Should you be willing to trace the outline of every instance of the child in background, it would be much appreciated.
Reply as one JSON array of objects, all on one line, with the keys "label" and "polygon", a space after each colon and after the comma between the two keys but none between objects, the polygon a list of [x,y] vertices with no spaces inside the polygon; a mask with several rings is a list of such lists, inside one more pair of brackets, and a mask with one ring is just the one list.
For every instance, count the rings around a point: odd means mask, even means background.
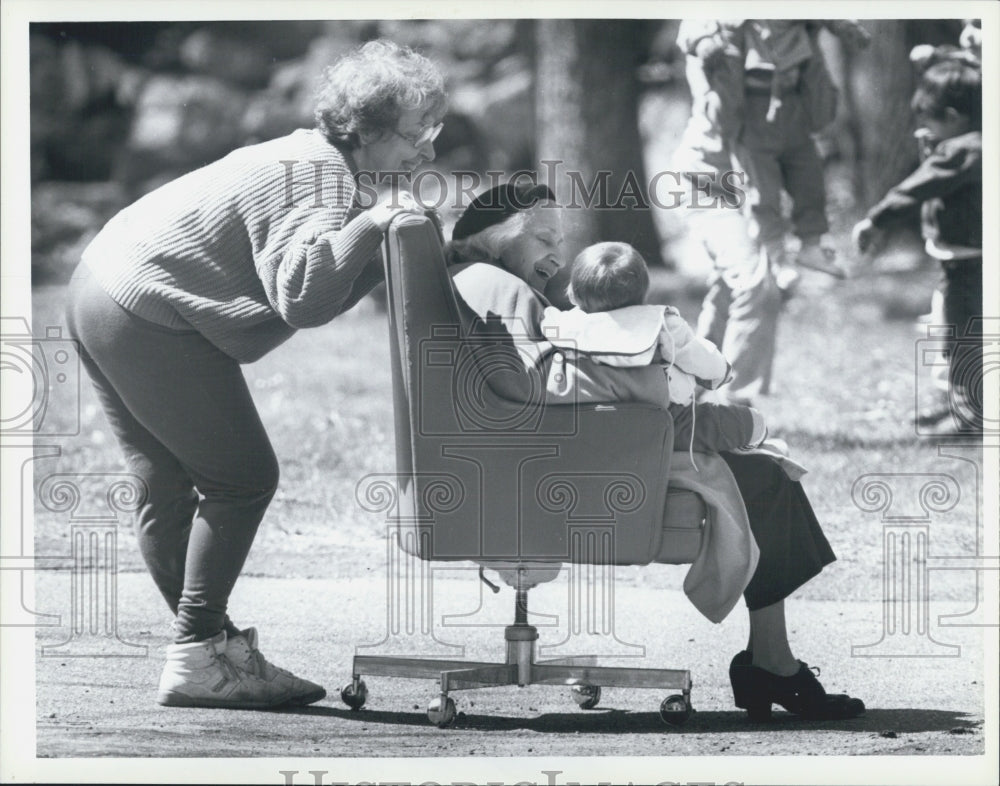
[{"label": "child in background", "polygon": [[943,273],[941,288],[945,323],[954,327],[954,338],[947,342],[950,406],[918,418],[921,426],[934,426],[932,433],[982,435],[982,334],[975,331],[975,320],[982,317],[982,197],[981,70],[962,57],[947,57],[931,65],[921,77],[910,106],[918,120],[917,136],[925,155],[917,170],[889,191],[853,229],[854,241],[861,252],[877,251],[884,243],[884,231],[893,224],[920,214],[926,253],[941,262]]},{"label": "child in background", "polygon": [[[959,40],[960,46],[922,44],[913,47],[908,57],[919,74],[925,71],[932,65],[952,59],[961,61],[981,70],[981,20],[966,19]],[[931,368],[929,375],[935,399],[931,405],[918,412],[915,424],[923,430],[927,427],[935,427],[948,416],[950,387],[948,364],[934,363]],[[934,334],[929,329],[947,324],[944,312],[944,297],[947,287],[942,281],[932,293],[930,312],[919,317],[915,326],[919,334],[926,337]],[[920,128],[915,131],[920,162],[924,161],[933,152],[937,142],[926,128]]]},{"label": "child in background", "polygon": [[696,333],[716,345],[732,366],[732,381],[707,397],[712,401],[753,406],[756,398],[770,393],[777,343],[777,334],[782,302],[790,291],[782,289],[771,260],[758,243],[752,217],[743,192],[732,194],[726,188],[726,177],[737,176],[741,185],[747,185],[733,160],[730,146],[718,129],[718,92],[710,87],[697,57],[685,57],[685,73],[691,95],[691,113],[672,160],[672,167],[688,180],[682,198],[684,220],[691,240],[712,260],[707,289],[697,321]]},{"label": "child in background", "polygon": [[713,390],[728,381],[731,366],[712,343],[695,335],[676,309],[668,306],[643,305],[649,285],[648,269],[641,255],[627,243],[607,242],[589,246],[577,256],[572,266],[569,296],[576,308],[565,312],[552,307],[546,308],[541,326],[545,338],[568,354],[586,354],[595,362],[621,367],[635,367],[658,363],[664,364],[670,395],[669,410],[674,420],[675,448],[703,452],[730,451],[760,447],[768,433],[761,413],[749,406],[694,403],[696,384]]},{"label": "child in background", "polygon": [[866,47],[871,37],[855,20],[685,20],[678,35],[679,46],[699,60],[711,89],[710,116],[724,139],[731,144],[737,159],[748,175],[752,210],[759,241],[769,255],[780,288],[790,291],[798,274],[785,266],[785,223],[781,209],[782,188],[791,196],[793,230],[802,243],[794,263],[843,279],[847,273],[837,262],[827,220],[823,166],[811,134],[830,124],[836,115],[837,91],[830,77],[817,42],[818,29],[823,26],[852,46]]}]

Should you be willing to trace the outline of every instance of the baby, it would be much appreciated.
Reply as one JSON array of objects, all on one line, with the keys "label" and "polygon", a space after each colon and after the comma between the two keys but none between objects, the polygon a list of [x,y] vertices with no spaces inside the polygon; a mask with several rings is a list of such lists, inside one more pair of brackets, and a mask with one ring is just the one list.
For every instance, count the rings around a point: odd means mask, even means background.
[{"label": "baby", "polygon": [[670,401],[668,408],[674,420],[674,448],[711,452],[758,448],[768,435],[762,414],[749,406],[694,403],[697,384],[713,390],[730,380],[730,365],[714,344],[696,335],[674,307],[643,304],[650,284],[646,263],[640,254],[627,243],[605,242],[589,246],[577,256],[572,266],[569,298],[576,308],[566,311],[546,307],[541,325],[544,337],[569,355],[585,355],[599,363],[621,367],[632,367],[663,363],[668,381]]}]

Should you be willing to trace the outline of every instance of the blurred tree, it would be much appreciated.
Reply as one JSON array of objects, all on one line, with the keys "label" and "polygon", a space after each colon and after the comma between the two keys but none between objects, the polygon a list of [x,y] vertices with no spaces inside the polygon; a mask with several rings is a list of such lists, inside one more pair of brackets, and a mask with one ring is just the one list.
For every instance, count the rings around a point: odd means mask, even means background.
[{"label": "blurred tree", "polygon": [[[660,241],[653,224],[638,126],[639,85],[636,74],[657,29],[656,23],[640,20],[584,20],[556,19],[536,21],[536,97],[537,149],[540,176],[552,185],[561,204],[572,206],[566,212],[566,250],[571,258],[581,247],[598,240],[618,240],[632,243],[651,264],[661,264]],[[558,166],[544,164],[547,160],[559,162]]]},{"label": "blurred tree", "polygon": [[909,105],[917,76],[909,60],[909,51],[917,44],[957,44],[962,22],[955,19],[922,19],[918,20],[869,20],[865,24],[872,36],[872,46],[860,53],[844,49],[845,102],[849,118],[848,123],[855,152],[854,195],[864,205],[872,204],[913,169],[917,162],[916,146],[912,137],[914,125]]}]

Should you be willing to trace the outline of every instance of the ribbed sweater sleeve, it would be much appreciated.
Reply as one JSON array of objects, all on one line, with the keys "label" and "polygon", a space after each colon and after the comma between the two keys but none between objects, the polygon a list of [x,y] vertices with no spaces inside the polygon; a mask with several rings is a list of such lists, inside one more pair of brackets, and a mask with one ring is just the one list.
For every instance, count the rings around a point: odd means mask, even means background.
[{"label": "ribbed sweater sleeve", "polygon": [[[306,328],[325,324],[344,310],[357,277],[378,248],[383,234],[366,213],[362,213],[339,229],[322,230],[318,225],[329,221],[323,215],[316,221],[304,223],[289,238],[286,231],[277,231],[255,260],[256,268],[271,306],[293,328]],[[287,219],[291,226],[295,225],[296,214],[293,210]]]},{"label": "ribbed sweater sleeve", "polygon": [[378,250],[383,234],[358,203],[358,190],[347,154],[327,142],[318,131],[304,131],[234,151],[220,160],[185,175],[144,196],[112,218],[84,252],[84,260],[104,289],[125,309],[149,321],[174,329],[195,330],[224,352],[241,362],[253,362],[290,337],[297,329],[325,324],[358,302],[383,277]]}]

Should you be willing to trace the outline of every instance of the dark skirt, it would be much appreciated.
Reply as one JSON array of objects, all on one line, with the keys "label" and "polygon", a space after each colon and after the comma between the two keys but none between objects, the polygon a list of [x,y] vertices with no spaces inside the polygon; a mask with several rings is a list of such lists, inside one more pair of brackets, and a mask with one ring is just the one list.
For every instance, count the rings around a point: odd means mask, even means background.
[{"label": "dark skirt", "polygon": [[777,463],[765,456],[721,453],[736,479],[747,509],[751,529],[760,551],[759,564],[744,593],[747,606],[751,611],[761,609],[784,599],[836,559],[835,555],[821,528],[803,488],[799,482],[790,480]]}]

